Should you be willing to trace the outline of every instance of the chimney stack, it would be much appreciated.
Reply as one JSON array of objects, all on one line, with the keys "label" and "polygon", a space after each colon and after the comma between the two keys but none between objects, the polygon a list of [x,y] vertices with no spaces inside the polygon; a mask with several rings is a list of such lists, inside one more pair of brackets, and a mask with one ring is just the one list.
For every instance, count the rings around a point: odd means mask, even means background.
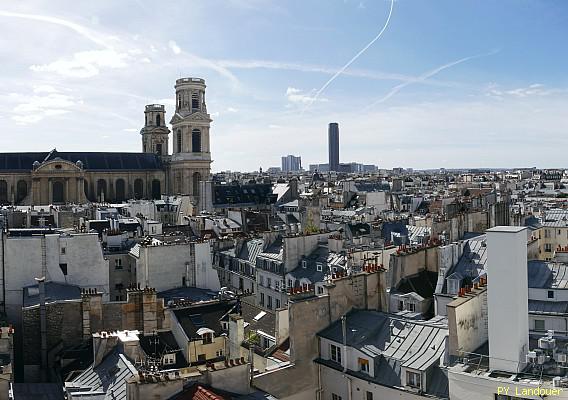
[{"label": "chimney stack", "polygon": [[487,230],[487,257],[488,317],[490,369],[511,372],[519,372],[526,366],[526,355],[529,349],[528,298],[527,255],[527,227],[498,226]]}]

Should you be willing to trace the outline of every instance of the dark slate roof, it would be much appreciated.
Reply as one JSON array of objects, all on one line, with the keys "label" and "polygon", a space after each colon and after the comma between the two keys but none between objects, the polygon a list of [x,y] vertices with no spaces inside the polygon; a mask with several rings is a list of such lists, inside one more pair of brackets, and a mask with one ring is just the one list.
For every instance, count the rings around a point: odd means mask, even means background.
[{"label": "dark slate roof", "polygon": [[[347,314],[347,345],[354,348],[371,357],[374,361],[375,368],[373,377],[354,371],[349,371],[349,373],[374,382],[385,386],[396,387],[401,387],[401,367],[424,371],[430,368],[435,378],[432,382],[427,382],[427,392],[447,399],[447,375],[442,371],[438,371],[438,360],[444,355],[448,333],[446,321],[443,317],[437,317],[427,321],[415,321],[397,317],[376,311],[356,310]],[[336,321],[317,335],[338,343],[342,343],[343,338],[341,321]],[[317,361],[334,368],[338,365],[326,360]]]},{"label": "dark slate roof", "polygon": [[54,150],[50,152],[20,153],[0,153],[0,171],[11,172],[32,171],[34,161],[42,162],[60,159],[74,163],[81,161],[85,170],[95,171],[100,170],[158,170],[162,169],[162,163],[160,158],[156,154],[144,153],[123,153],[101,152],[59,152]]},{"label": "dark slate roof", "polygon": [[180,287],[157,293],[159,298],[163,298],[166,304],[170,301],[179,301],[181,300],[193,302],[206,301],[212,300],[218,297],[219,293],[211,290],[192,287]]},{"label": "dark slate roof", "polygon": [[397,288],[397,291],[405,294],[414,292],[426,299],[432,298],[435,290],[438,274],[430,271],[422,270],[417,274],[402,279]]},{"label": "dark slate roof", "polygon": [[170,331],[165,331],[163,332],[157,332],[156,335],[149,334],[140,336],[139,338],[141,347],[146,355],[152,358],[159,359],[165,354],[170,354],[175,353],[176,364],[163,365],[159,368],[163,370],[170,369],[176,369],[185,368],[189,365],[184,356],[172,332]]},{"label": "dark slate roof", "polygon": [[[78,286],[69,284],[54,282],[45,282],[46,301],[47,303],[56,301],[73,300],[77,300],[81,299],[81,288]],[[26,307],[37,305],[39,304],[39,288],[37,284],[35,285],[31,285],[23,288],[23,306]]]},{"label": "dark slate roof", "polygon": [[[306,257],[302,258],[296,268],[288,273],[297,280],[308,279],[313,284],[323,281],[325,276],[333,272],[334,267],[338,270],[344,270],[347,262],[346,256],[342,256],[341,254],[330,252],[328,246],[319,246],[315,250]],[[322,271],[317,271],[317,264],[322,263]],[[306,265],[304,269],[302,261],[306,261]]]},{"label": "dark slate roof", "polygon": [[534,260],[528,261],[528,284],[529,288],[556,289],[568,289],[568,264],[547,262],[548,261]]},{"label": "dark slate roof", "polygon": [[190,340],[198,338],[197,331],[201,328],[209,328],[215,332],[215,336],[219,336],[223,332],[221,320],[231,312],[237,305],[237,301],[216,301],[211,303],[194,305],[187,308],[179,309],[175,310],[174,313],[186,335]]},{"label": "dark slate roof", "polygon": [[541,300],[529,300],[528,309],[530,313],[555,314],[568,314],[568,301],[558,301],[560,302]]},{"label": "dark slate roof", "polygon": [[[245,330],[246,332],[251,331],[256,331],[260,330],[263,332],[272,336],[276,336],[275,330],[276,326],[276,315],[270,310],[265,310],[256,306],[257,305],[252,304],[247,301],[242,301],[242,311],[241,313],[244,321],[248,324]],[[256,316],[260,315],[261,312],[265,312],[260,319],[255,320]]]},{"label": "dark slate roof", "polygon": [[64,394],[61,385],[53,383],[12,383],[13,395],[14,400],[64,400]]},{"label": "dark slate roof", "polygon": [[464,246],[462,255],[455,267],[454,267],[448,272],[448,276],[454,273],[458,273],[461,280],[466,277],[470,277],[473,281],[479,276],[483,274],[486,269],[487,260],[486,243],[486,235],[484,234],[467,240]]},{"label": "dark slate roof", "polygon": [[248,184],[244,185],[230,184],[225,185],[214,185],[213,190],[213,203],[215,207],[243,206],[252,205],[265,205],[274,204],[278,196],[272,192],[272,184]]},{"label": "dark slate roof", "polygon": [[91,367],[83,372],[72,381],[73,387],[78,389],[73,395],[79,397],[79,392],[83,392],[88,399],[107,400],[127,400],[127,395],[126,390],[127,380],[138,374],[137,371],[130,361],[122,354],[115,350],[104,359],[100,364],[95,367]]}]

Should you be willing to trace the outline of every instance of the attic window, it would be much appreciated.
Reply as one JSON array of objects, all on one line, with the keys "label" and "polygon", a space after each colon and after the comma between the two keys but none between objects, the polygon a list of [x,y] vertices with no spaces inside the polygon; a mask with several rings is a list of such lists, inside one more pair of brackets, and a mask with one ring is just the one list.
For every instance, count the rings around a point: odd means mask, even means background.
[{"label": "attic window", "polygon": [[60,169],[63,167],[59,164],[56,164],[55,167],[55,169]]},{"label": "attic window", "polygon": [[307,262],[306,260],[302,260],[302,268],[306,268],[307,266]]},{"label": "attic window", "polygon": [[322,272],[323,271],[323,267],[322,263],[317,263],[316,266],[318,272]]}]

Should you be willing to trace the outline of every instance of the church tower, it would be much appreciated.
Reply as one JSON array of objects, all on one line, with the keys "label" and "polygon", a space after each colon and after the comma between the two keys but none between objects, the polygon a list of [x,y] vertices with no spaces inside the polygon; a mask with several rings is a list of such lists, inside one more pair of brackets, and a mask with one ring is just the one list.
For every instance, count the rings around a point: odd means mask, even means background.
[{"label": "church tower", "polygon": [[164,105],[155,104],[145,105],[145,126],[141,129],[143,152],[146,153],[153,153],[163,157],[169,154],[168,149],[169,135],[170,131],[166,125],[165,116],[165,109]]},{"label": "church tower", "polygon": [[212,121],[207,111],[205,99],[205,80],[200,78],[184,78],[176,80],[175,86],[176,94],[176,109],[171,121],[173,133],[173,153],[171,157],[171,181],[173,194],[182,194],[191,195],[197,201],[199,197],[199,181],[209,180],[211,159],[210,144],[210,125]]}]

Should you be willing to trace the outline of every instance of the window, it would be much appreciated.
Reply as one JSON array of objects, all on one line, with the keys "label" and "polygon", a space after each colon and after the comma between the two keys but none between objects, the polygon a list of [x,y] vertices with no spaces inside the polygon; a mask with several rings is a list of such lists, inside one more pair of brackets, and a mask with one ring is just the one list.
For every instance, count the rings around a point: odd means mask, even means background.
[{"label": "window", "polygon": [[306,268],[307,266],[307,262],[306,260],[302,260],[302,268]]},{"label": "window", "polygon": [[116,259],[115,260],[115,269],[119,269],[118,270],[122,269],[122,259],[118,258]]},{"label": "window", "polygon": [[199,93],[197,92],[193,92],[191,97],[192,99],[192,108],[193,110],[197,110],[200,108],[199,105]]},{"label": "window", "polygon": [[156,153],[160,155],[162,154],[162,145],[163,144],[159,143],[157,144],[156,145]]},{"label": "window", "polygon": [[366,391],[366,395],[365,399],[368,400],[373,400],[373,393],[368,391]]},{"label": "window", "polygon": [[66,253],[66,247],[62,247],[61,250],[61,255],[65,255]]},{"label": "window", "polygon": [[161,118],[159,114],[156,117],[156,125],[159,126],[161,125]]},{"label": "window", "polygon": [[274,289],[278,291],[280,287],[280,282],[279,280],[275,280],[275,285]]},{"label": "window", "polygon": [[341,351],[340,347],[332,344],[330,344],[330,352],[331,360],[341,364],[342,360]]},{"label": "window", "polygon": [[545,252],[552,252],[552,244],[549,243],[545,243],[545,248],[544,246]]},{"label": "window", "polygon": [[550,236],[550,231],[547,229],[545,229],[545,238],[549,238]]},{"label": "window", "polygon": [[416,304],[414,303],[409,303],[408,306],[408,310],[412,312],[415,312],[416,310]]},{"label": "window", "polygon": [[264,286],[264,276],[260,275],[259,276],[259,284],[262,286]]},{"label": "window", "polygon": [[199,354],[198,357],[198,361],[202,362],[205,361],[206,361],[206,354]]},{"label": "window", "polygon": [[318,272],[322,272],[323,271],[323,267],[322,263],[317,263],[316,266],[316,268]]},{"label": "window", "polygon": [[202,335],[203,343],[204,344],[209,344],[213,342],[213,337],[212,333],[206,333]]},{"label": "window", "polygon": [[342,397],[334,393],[332,393],[332,400],[342,400]]},{"label": "window", "polygon": [[554,291],[550,290],[549,290],[547,294],[547,295],[549,299],[553,299],[554,297]]},{"label": "window", "polygon": [[287,287],[290,288],[294,287],[293,286],[293,282],[292,279],[288,279]]},{"label": "window", "polygon": [[178,130],[177,133],[177,152],[180,153],[182,152],[182,134],[181,130]]},{"label": "window", "polygon": [[369,374],[369,360],[367,359],[362,358],[358,358],[358,361],[359,371]]},{"label": "window", "polygon": [[317,294],[319,295],[324,293],[324,291],[323,287],[319,286],[317,286]]},{"label": "window", "polygon": [[264,306],[264,293],[261,293],[260,296],[260,306]]},{"label": "window", "polygon": [[267,306],[270,309],[272,309],[272,298],[271,296],[267,296],[267,301],[268,299]]},{"label": "window", "polygon": [[201,152],[201,131],[198,129],[193,129],[192,132],[192,152]]},{"label": "window", "polygon": [[222,357],[223,355],[223,350],[221,349],[219,350],[217,350],[216,353],[216,357]]},{"label": "window", "polygon": [[278,309],[281,307],[281,303],[279,299],[275,299],[275,306],[276,304],[275,308]]},{"label": "window", "polygon": [[399,300],[398,303],[398,311],[403,311],[404,309],[404,302],[401,300]]},{"label": "window", "polygon": [[170,365],[175,364],[176,360],[175,353],[171,353],[173,354],[165,354],[163,357],[163,364],[166,365]]},{"label": "window", "polygon": [[272,284],[271,278],[267,278],[267,287],[271,288],[271,282]]},{"label": "window", "polygon": [[543,320],[534,320],[534,327],[535,331],[545,331],[545,321]]},{"label": "window", "polygon": [[408,371],[407,370],[406,377],[406,385],[410,387],[416,388],[420,388],[421,386],[421,378],[420,374],[414,372]]},{"label": "window", "polygon": [[67,264],[65,263],[61,263],[63,264],[59,264],[61,270],[64,276],[67,276]]}]

